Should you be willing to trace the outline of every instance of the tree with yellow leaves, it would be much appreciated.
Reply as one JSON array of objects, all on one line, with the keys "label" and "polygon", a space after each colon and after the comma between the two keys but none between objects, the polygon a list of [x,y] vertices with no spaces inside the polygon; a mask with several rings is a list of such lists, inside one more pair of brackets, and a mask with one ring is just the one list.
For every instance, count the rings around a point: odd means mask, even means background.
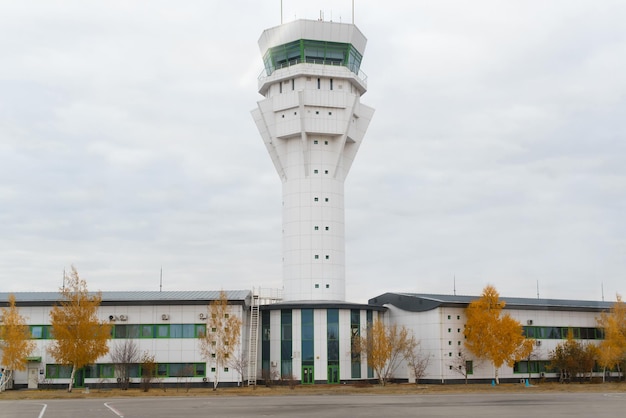
[{"label": "tree with yellow leaves", "polygon": [[16,370],[25,370],[27,362],[26,359],[35,347],[35,342],[30,340],[30,332],[25,320],[19,313],[16,303],[15,295],[11,294],[8,301],[10,307],[1,309],[0,317],[2,324],[0,327],[0,350],[2,353],[0,364],[4,365],[4,372],[0,377],[0,393],[4,390],[8,381],[12,378],[12,373]]},{"label": "tree with yellow leaves", "polygon": [[92,295],[88,292],[86,281],[80,278],[76,269],[72,266],[71,274],[65,276],[65,286],[60,290],[61,300],[52,309],[50,313],[52,332],[54,339],[48,349],[49,352],[56,361],[62,364],[72,366],[68,392],[72,391],[73,384],[76,371],[84,366],[94,362],[100,357],[108,353],[108,340],[111,336],[111,325],[98,319],[97,313],[101,302],[101,294]]},{"label": "tree with yellow leaves", "polygon": [[617,300],[613,305],[608,313],[603,312],[597,321],[599,326],[604,329],[604,339],[600,342],[598,350],[598,361],[605,371],[617,367],[619,372],[622,373],[622,366],[626,361],[626,307],[620,295],[618,293]]},{"label": "tree with yellow leaves", "polygon": [[224,291],[221,291],[219,299],[212,301],[209,306],[207,329],[203,336],[200,339],[200,350],[203,357],[213,366],[214,370],[213,390],[216,390],[219,382],[219,370],[234,360],[234,352],[240,341],[240,337],[242,321],[238,316],[233,314],[229,309],[227,295]]},{"label": "tree with yellow leaves", "polygon": [[366,335],[355,341],[356,347],[355,352],[360,352],[366,356],[368,366],[372,368],[376,375],[380,384],[384,386],[393,375],[400,363],[401,359],[406,359],[412,365],[418,366],[423,357],[415,351],[419,344],[409,330],[405,326],[399,327],[397,324],[387,325],[380,319],[376,319],[366,330]]},{"label": "tree with yellow leaves", "polygon": [[573,378],[583,379],[588,372],[590,381],[591,380],[597,357],[597,345],[590,343],[584,343],[579,341],[574,338],[573,330],[570,327],[565,341],[557,345],[553,351],[551,351],[549,356],[550,362],[550,368],[559,373],[559,381],[562,383],[568,382]]},{"label": "tree with yellow leaves", "polygon": [[466,310],[465,345],[468,350],[479,358],[487,360],[493,364],[495,371],[495,381],[499,384],[498,370],[505,363],[511,368],[515,362],[525,358],[532,352],[534,341],[524,337],[521,323],[512,318],[508,313],[501,314],[506,302],[500,300],[497,290],[492,285],[486,285],[480,298],[471,302]]}]

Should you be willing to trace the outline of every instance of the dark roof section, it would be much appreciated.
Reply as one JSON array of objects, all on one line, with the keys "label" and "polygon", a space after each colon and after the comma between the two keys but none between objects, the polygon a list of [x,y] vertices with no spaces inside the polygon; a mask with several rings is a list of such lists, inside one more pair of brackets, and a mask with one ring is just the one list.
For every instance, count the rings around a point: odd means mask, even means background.
[{"label": "dark roof section", "polygon": [[[108,292],[101,292],[102,298],[101,306],[156,305],[205,305],[212,301],[219,299],[221,291],[110,291]],[[15,296],[17,306],[51,306],[57,303],[60,299],[60,294],[57,292],[16,292],[11,294]],[[225,290],[226,295],[230,304],[241,305],[250,305],[251,292],[248,290]],[[8,306],[8,298],[11,292],[0,292],[0,306]],[[95,295],[97,292],[89,292]]]},{"label": "dark roof section", "polygon": [[[458,307],[465,308],[470,302],[479,298],[480,296],[446,295],[428,294],[401,293],[386,293],[369,300],[368,303],[374,305],[382,306],[390,304],[403,310],[411,312],[421,312],[431,310],[440,307]],[[612,306],[614,302],[587,301],[579,300],[541,299],[508,297],[500,297],[501,300],[505,302],[505,309],[539,310],[601,312],[609,310]]]},{"label": "dark roof section", "polygon": [[365,310],[386,311],[387,307],[373,305],[352,303],[341,301],[291,301],[287,302],[279,302],[260,306],[261,310],[299,309],[356,309]]}]

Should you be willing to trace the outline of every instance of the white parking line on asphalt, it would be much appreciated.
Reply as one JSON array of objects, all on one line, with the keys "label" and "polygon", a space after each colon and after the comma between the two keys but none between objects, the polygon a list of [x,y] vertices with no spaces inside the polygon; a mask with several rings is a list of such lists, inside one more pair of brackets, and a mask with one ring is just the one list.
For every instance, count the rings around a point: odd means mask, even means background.
[{"label": "white parking line on asphalt", "polygon": [[107,402],[108,403],[104,403],[105,408],[106,407],[119,417],[122,418],[124,418],[124,415],[123,417],[122,413],[112,406]]},{"label": "white parking line on asphalt", "polygon": [[39,416],[38,414],[38,418],[43,418],[43,417],[45,413],[46,408],[47,410],[47,404],[42,404],[43,406],[42,411],[41,409]]}]

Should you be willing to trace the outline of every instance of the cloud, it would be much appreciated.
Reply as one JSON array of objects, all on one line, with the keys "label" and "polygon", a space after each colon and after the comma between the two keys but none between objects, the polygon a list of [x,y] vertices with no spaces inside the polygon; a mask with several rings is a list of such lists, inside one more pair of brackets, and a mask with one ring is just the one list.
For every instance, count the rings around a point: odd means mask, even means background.
[{"label": "cloud", "polygon": [[[362,301],[387,291],[453,292],[478,294],[486,283],[493,283],[503,295],[536,296],[538,286],[543,297],[600,299],[602,284],[608,297],[621,290],[626,264],[625,188],[626,36],[622,28],[626,10],[621,1],[590,5],[583,2],[455,1],[392,2],[357,1],[355,21],[369,40],[362,67],[367,74],[369,90],[361,101],[377,109],[346,184],[346,271],[349,300]],[[64,1],[32,6],[18,2],[0,5],[0,51],[0,220],[0,278],[9,290],[56,290],[64,267],[74,263],[93,288],[107,290],[156,289],[162,265],[167,289],[208,289],[281,285],[281,185],[249,113],[259,99],[256,82],[263,64],[256,43],[263,29],[280,24],[280,3],[238,2],[122,2],[91,3]],[[351,2],[284,2],[283,19],[318,18],[321,9],[326,20],[351,21]]]}]

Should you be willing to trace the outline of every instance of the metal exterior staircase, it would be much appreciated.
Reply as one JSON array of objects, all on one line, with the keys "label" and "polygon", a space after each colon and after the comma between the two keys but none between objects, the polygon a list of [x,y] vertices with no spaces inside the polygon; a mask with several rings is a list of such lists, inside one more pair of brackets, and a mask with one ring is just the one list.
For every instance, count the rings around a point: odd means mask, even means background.
[{"label": "metal exterior staircase", "polygon": [[248,386],[256,385],[257,379],[257,368],[258,346],[259,311],[259,293],[253,292],[251,304],[249,345],[248,350],[248,365],[247,363],[248,376],[247,380]]}]

